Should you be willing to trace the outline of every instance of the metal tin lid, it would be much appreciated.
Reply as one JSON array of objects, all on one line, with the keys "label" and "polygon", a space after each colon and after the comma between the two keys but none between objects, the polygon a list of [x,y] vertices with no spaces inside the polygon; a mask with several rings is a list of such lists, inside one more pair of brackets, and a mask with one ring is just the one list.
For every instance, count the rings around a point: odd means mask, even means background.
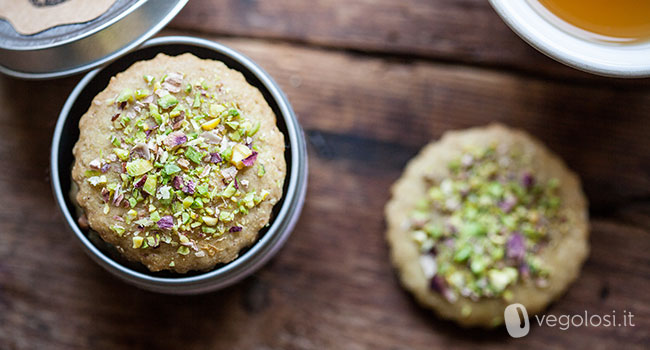
[{"label": "metal tin lid", "polygon": [[188,0],[158,1],[136,0],[117,0],[106,12],[95,19],[85,23],[64,25],[54,27],[33,35],[22,35],[16,32],[9,22],[0,19],[0,72],[16,77],[27,79],[46,79],[66,76],[89,70],[121,56],[136,47],[159,31],[184,7]]}]

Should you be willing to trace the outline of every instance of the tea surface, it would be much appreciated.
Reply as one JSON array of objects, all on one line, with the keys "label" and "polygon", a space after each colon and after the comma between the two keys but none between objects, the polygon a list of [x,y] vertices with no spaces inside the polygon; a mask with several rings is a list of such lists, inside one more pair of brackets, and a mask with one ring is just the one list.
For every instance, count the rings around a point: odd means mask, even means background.
[{"label": "tea surface", "polygon": [[560,19],[575,27],[595,34],[602,39],[621,42],[637,41],[646,39],[650,39],[650,0],[592,0],[588,1],[582,0],[536,0],[552,13]]}]

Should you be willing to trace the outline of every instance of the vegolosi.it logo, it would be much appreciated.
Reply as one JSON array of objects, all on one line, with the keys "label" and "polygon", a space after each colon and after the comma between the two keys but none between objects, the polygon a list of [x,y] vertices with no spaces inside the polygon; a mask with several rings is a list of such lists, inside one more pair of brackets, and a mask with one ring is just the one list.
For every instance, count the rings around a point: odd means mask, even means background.
[{"label": "vegolosi.it logo", "polygon": [[[545,325],[549,327],[559,327],[563,332],[571,327],[635,327],[632,319],[634,315],[626,310],[623,310],[622,316],[622,320],[619,318],[617,323],[616,311],[614,309],[611,314],[602,315],[596,314],[589,315],[586,310],[584,314],[564,315],[557,316],[555,315],[535,315],[534,318],[539,326]],[[520,338],[526,336],[530,330],[530,321],[525,306],[519,303],[515,303],[507,306],[504,311],[504,316],[507,332],[514,338]]]},{"label": "vegolosi.it logo", "polygon": [[530,329],[530,325],[527,310],[523,305],[519,303],[515,303],[507,306],[504,311],[504,317],[507,331],[511,337],[515,338],[519,338],[527,335]]}]

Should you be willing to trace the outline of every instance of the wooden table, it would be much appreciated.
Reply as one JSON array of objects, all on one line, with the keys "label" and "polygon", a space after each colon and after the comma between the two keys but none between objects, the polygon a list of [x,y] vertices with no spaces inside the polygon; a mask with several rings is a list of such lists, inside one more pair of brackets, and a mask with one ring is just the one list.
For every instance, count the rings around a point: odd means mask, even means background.
[{"label": "wooden table", "polygon": [[[51,195],[48,173],[49,146],[57,114],[80,76],[44,82],[27,82],[0,76],[0,334],[0,349],[387,349],[472,348],[482,344],[490,348],[642,348],[650,345],[650,80],[625,81],[586,75],[553,62],[518,39],[483,0],[368,0],[192,1],[161,35],[186,34],[217,40],[250,56],[270,72],[290,98],[309,140],[310,171],[308,196],[303,214],[292,236],[279,255],[255,275],[226,290],[201,296],[166,296],[142,291],[116,280],[89,259],[74,240]],[[633,312],[636,327],[579,327],[563,331],[558,328],[534,326],[524,339],[511,339],[503,328],[491,331],[462,329],[422,309],[400,287],[387,257],[382,209],[389,196],[388,188],[418,149],[447,130],[485,124],[495,120],[524,129],[542,139],[581,176],[590,202],[592,251],[580,277],[567,294],[549,308],[547,314],[600,314]]]}]

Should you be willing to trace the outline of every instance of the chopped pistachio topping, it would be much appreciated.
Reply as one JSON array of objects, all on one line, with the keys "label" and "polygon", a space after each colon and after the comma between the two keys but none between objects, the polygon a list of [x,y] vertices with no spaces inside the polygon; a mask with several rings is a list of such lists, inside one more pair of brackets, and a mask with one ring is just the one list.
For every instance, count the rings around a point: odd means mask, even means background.
[{"label": "chopped pistachio topping", "polygon": [[178,101],[173,95],[169,94],[161,97],[158,101],[158,105],[163,109],[167,109],[177,105]]},{"label": "chopped pistachio topping", "polygon": [[424,256],[432,256],[435,260],[424,265],[431,282],[431,288],[441,294],[450,302],[454,302],[459,295],[476,300],[485,297],[513,298],[510,287],[523,280],[545,281],[549,273],[537,256],[562,221],[558,209],[561,203],[557,193],[558,180],[538,181],[531,172],[530,161],[516,150],[507,150],[494,146],[480,149],[466,149],[462,156],[448,164],[449,176],[440,180],[426,180],[431,182],[425,197],[418,202],[410,215],[410,234]]},{"label": "chopped pistachio topping", "polygon": [[136,159],[127,163],[126,166],[127,173],[131,176],[139,176],[147,173],[154,167],[149,161],[142,159]]},{"label": "chopped pistachio topping", "polygon": [[[261,188],[255,189],[241,174],[263,177],[265,173],[264,166],[257,161],[260,150],[255,141],[261,123],[251,121],[223,87],[223,82],[203,80],[191,81],[179,73],[169,72],[163,76],[145,75],[140,85],[124,89],[111,100],[114,108],[111,119],[113,132],[106,136],[112,150],[111,154],[101,155],[90,163],[84,173],[87,182],[99,191],[104,201],[104,213],[109,214],[112,208],[124,208],[113,213],[116,222],[109,227],[116,235],[131,237],[133,249],[154,249],[165,243],[173,246],[179,255],[194,254],[205,257],[198,241],[240,231],[246,222],[245,215],[269,196],[269,190]],[[174,266],[173,259],[169,265]]]},{"label": "chopped pistachio topping", "polygon": [[115,101],[119,103],[124,102],[132,102],[134,97],[133,89],[125,88],[120,93],[115,100]]}]

